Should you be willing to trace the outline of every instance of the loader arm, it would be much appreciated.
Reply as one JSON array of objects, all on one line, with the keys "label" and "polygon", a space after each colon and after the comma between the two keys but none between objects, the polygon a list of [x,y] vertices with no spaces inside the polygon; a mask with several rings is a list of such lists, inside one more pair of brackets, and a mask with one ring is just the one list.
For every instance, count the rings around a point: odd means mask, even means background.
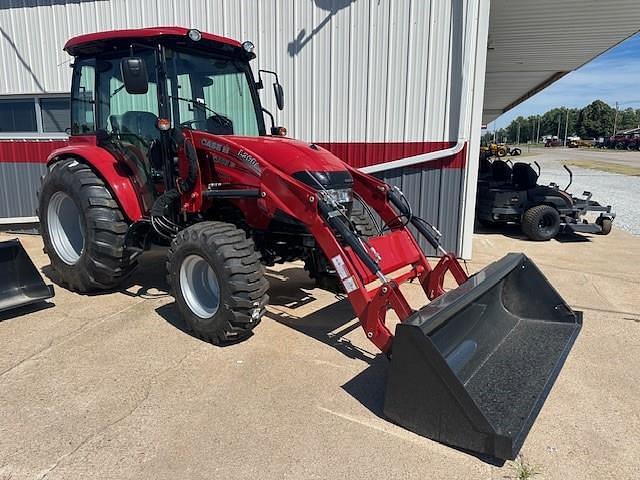
[{"label": "loader arm", "polygon": [[[434,269],[408,229],[398,218],[401,214],[392,205],[389,199],[390,186],[374,178],[356,171],[351,172],[354,178],[354,191],[369,205],[376,210],[391,230],[383,235],[368,239],[364,248],[353,238],[349,241],[347,232],[336,231],[343,223],[336,223],[336,228],[331,227],[331,215],[335,212],[322,198],[321,193],[275,169],[268,168],[262,173],[261,188],[265,195],[259,202],[272,203],[268,210],[280,209],[291,212],[294,216],[303,222],[335,269],[366,335],[382,352],[390,353],[394,336],[384,322],[389,308],[394,310],[401,322],[416,312],[409,305],[400,288],[402,284],[417,279],[430,300],[444,293],[442,286],[446,272],[451,271],[459,285],[468,278],[454,256],[450,254],[444,255]],[[338,241],[338,235],[342,238],[343,242]]]}]

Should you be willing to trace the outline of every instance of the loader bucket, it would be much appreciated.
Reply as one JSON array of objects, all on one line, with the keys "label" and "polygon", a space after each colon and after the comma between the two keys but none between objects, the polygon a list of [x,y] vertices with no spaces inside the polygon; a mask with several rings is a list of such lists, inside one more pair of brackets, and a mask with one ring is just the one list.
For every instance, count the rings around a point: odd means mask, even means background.
[{"label": "loader bucket", "polygon": [[0,242],[0,312],[44,300],[54,296],[53,286],[45,285],[39,273],[24,249],[17,239]]},{"label": "loader bucket", "polygon": [[520,449],[556,378],[581,327],[582,312],[572,311],[532,261],[522,254],[511,253],[473,276],[458,288],[444,294],[397,326],[384,406],[384,414],[394,422],[416,433],[446,444],[503,459],[514,459]]}]

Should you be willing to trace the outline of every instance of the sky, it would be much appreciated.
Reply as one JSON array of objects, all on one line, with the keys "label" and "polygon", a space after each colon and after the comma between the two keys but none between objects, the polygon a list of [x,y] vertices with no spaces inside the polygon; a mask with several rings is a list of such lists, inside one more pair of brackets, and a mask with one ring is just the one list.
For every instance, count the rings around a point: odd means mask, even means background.
[{"label": "sky", "polygon": [[[521,115],[525,117],[531,115],[542,114],[553,107],[584,107],[596,99],[600,99],[614,106],[616,101],[620,103],[620,109],[631,107],[635,109],[640,108],[640,32],[580,68],[568,74],[558,81],[516,107],[496,119],[496,128],[504,128],[515,118]],[[495,129],[492,121],[488,126],[489,130]]]}]

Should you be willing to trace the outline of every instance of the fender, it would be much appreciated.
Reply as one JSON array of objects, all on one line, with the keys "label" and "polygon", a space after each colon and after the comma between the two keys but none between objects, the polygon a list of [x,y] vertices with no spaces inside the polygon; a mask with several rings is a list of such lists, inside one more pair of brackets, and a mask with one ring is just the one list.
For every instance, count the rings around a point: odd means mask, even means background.
[{"label": "fender", "polygon": [[54,150],[47,159],[47,167],[67,157],[74,157],[79,161],[90,166],[94,171],[106,184],[128,220],[134,222],[143,219],[143,211],[142,204],[130,177],[114,157],[106,150],[94,145],[71,145]]}]

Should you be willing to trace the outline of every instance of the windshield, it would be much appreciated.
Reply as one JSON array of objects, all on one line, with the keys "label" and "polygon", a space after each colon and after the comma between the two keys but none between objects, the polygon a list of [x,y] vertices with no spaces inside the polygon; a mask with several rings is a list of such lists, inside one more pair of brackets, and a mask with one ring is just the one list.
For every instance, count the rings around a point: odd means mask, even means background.
[{"label": "windshield", "polygon": [[167,50],[168,89],[171,101],[174,123],[200,130],[208,131],[216,134],[257,136],[264,127],[258,122],[257,106],[250,88],[251,77],[246,63],[239,60],[216,58],[198,54]]}]

